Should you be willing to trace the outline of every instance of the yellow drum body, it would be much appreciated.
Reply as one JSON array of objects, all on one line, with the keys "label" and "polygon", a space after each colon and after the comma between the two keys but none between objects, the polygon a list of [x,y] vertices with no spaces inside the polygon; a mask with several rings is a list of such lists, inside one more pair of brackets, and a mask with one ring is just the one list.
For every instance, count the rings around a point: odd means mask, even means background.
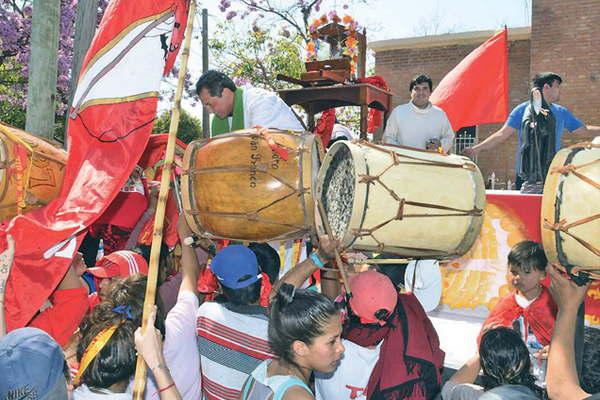
[{"label": "yellow drum body", "polygon": [[59,194],[61,187],[68,153],[56,145],[16,128],[0,123],[0,220],[4,221],[18,215],[40,207],[47,204]]},{"label": "yellow drum body", "polygon": [[387,252],[407,257],[439,259],[447,259],[457,257],[468,251],[479,234],[483,220],[483,210],[485,206],[485,190],[481,173],[475,164],[467,158],[454,155],[446,155],[399,146],[379,146],[364,142],[354,143],[342,141],[335,144],[329,149],[319,173],[317,194],[324,205],[326,214],[335,236],[341,239],[344,245],[358,250]]},{"label": "yellow drum body", "polygon": [[541,231],[544,249],[549,261],[567,267],[577,266],[581,270],[585,270],[600,278],[600,136],[591,143],[583,143],[560,150],[553,159],[545,182],[542,203]]},{"label": "yellow drum body", "polygon": [[288,161],[283,160],[271,148],[266,138],[253,130],[238,131],[207,140],[195,141],[189,144],[184,156],[184,171],[181,188],[184,211],[189,225],[197,234],[208,233],[217,238],[251,241],[264,241],[299,238],[314,230],[314,202],[312,193],[323,150],[319,140],[311,133],[269,130],[268,134],[275,145],[288,151]]}]

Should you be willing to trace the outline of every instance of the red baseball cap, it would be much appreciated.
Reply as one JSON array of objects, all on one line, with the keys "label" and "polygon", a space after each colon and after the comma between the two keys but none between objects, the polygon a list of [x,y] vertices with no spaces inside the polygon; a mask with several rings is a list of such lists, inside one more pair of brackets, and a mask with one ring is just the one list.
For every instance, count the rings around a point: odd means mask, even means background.
[{"label": "red baseball cap", "polygon": [[381,325],[386,324],[385,320],[378,319],[375,315],[379,310],[383,309],[387,311],[388,315],[393,312],[397,304],[398,294],[396,289],[391,281],[387,276],[375,271],[366,271],[357,275],[350,280],[350,288],[352,295],[349,302],[351,309],[360,319],[361,323],[366,324],[377,323]]},{"label": "red baseball cap", "polygon": [[127,250],[121,250],[109,254],[96,262],[96,267],[88,268],[87,271],[97,278],[105,278],[120,277],[124,278],[139,273],[146,275],[148,274],[148,264],[142,255],[133,251]]}]

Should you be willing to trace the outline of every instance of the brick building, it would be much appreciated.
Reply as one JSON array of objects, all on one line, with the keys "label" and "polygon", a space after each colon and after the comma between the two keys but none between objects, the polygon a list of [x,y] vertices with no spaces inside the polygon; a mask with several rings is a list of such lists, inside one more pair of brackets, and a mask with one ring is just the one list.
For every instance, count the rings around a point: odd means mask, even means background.
[{"label": "brick building", "polygon": [[[555,71],[564,78],[559,104],[566,106],[587,125],[600,125],[600,23],[600,0],[532,0],[532,27],[509,28],[509,109],[527,99],[531,77],[538,71]],[[375,74],[382,75],[395,95],[393,100],[394,106],[407,102],[410,98],[408,88],[410,80],[416,73],[428,73],[436,84],[469,53],[493,35],[495,31],[478,31],[431,36],[370,42],[369,46],[375,53]],[[491,151],[479,153],[477,161],[486,180],[493,171],[501,188],[508,180],[515,181],[516,136]],[[473,132],[462,132],[457,136],[464,137],[474,133],[477,141],[481,141],[500,128],[502,124],[490,124],[477,127]],[[568,135],[563,135],[563,146],[572,142]]]}]

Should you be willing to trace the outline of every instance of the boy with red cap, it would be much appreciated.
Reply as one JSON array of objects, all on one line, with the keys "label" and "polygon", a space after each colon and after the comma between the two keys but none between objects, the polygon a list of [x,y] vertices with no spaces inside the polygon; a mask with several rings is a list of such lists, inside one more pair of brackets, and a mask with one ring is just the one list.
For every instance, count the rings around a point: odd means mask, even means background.
[{"label": "boy with red cap", "polygon": [[[315,376],[316,399],[432,399],[440,392],[441,374],[445,353],[440,349],[438,336],[417,298],[412,294],[400,294],[387,276],[375,271],[365,271],[350,279],[351,295],[346,305],[347,315],[344,322],[342,337],[346,351],[338,367],[332,374]],[[282,282],[297,284],[324,265],[314,262],[299,265],[282,278]],[[322,271],[322,288],[330,297],[339,293],[339,283],[330,271]],[[333,278],[336,285],[330,284]]]}]

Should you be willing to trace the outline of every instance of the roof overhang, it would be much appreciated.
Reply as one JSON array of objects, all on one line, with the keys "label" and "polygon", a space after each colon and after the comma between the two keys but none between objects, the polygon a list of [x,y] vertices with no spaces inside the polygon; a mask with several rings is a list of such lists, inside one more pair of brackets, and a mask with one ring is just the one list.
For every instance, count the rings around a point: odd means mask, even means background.
[{"label": "roof overhang", "polygon": [[[437,47],[453,45],[462,45],[481,44],[499,31],[489,30],[483,30],[481,31],[475,31],[416,37],[375,41],[368,43],[368,48],[376,52],[405,49],[422,48]],[[531,33],[531,26],[524,27],[508,28],[508,37],[509,41],[526,40],[530,39]]]}]

